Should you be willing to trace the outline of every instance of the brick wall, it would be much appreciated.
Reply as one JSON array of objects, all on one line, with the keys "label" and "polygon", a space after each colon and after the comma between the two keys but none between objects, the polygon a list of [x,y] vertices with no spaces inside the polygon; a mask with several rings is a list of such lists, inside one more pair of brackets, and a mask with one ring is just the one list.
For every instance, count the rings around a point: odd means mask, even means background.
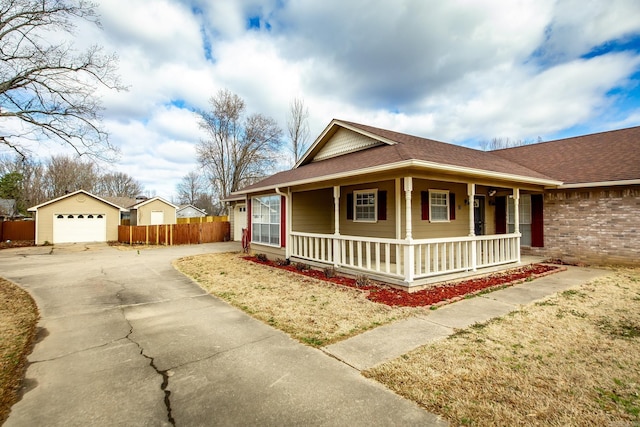
[{"label": "brick wall", "polygon": [[544,248],[523,248],[522,253],[557,258],[570,262],[579,262],[589,264],[640,264],[640,186],[599,188],[568,190],[552,190],[545,193],[544,200]]}]

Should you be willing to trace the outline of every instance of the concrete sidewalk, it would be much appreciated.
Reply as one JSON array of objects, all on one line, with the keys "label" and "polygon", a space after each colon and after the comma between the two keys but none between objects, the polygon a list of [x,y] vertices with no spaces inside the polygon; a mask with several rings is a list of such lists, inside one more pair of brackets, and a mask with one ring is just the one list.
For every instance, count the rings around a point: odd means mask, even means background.
[{"label": "concrete sidewalk", "polygon": [[575,286],[583,284],[611,273],[605,270],[569,266],[566,271],[550,275],[477,297],[466,299],[441,307],[425,316],[414,317],[395,322],[366,332],[351,338],[323,348],[325,352],[358,370],[365,370],[384,362],[398,357],[418,347],[445,338],[454,333],[456,329],[466,328],[473,324],[485,322],[493,318],[502,316],[523,306]]}]

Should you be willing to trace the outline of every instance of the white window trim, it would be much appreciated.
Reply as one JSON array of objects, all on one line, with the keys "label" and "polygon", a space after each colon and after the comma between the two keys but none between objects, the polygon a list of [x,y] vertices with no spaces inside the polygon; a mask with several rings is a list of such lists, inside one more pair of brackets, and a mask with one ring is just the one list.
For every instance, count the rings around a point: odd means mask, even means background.
[{"label": "white window trim", "polygon": [[[364,190],[353,190],[353,222],[370,223],[376,223],[378,219],[377,217],[378,209],[378,189],[368,189]],[[374,193],[374,220],[368,219],[357,219],[357,194],[369,194]]]},{"label": "white window trim", "polygon": [[[443,223],[450,222],[450,199],[449,195],[450,191],[446,190],[428,189],[429,195],[429,222],[439,223]],[[446,208],[446,219],[433,219],[433,206],[431,196],[433,194],[445,194]]]},{"label": "white window trim", "polygon": [[[278,223],[279,228],[278,237],[278,243],[276,244],[257,241],[253,239],[254,223],[253,219],[255,212],[254,210],[256,205],[257,205],[256,200],[257,199],[276,196],[281,197],[276,194],[267,194],[259,196],[255,196],[251,198],[251,216],[250,220],[251,228],[251,234],[250,236],[251,242],[259,245],[268,246],[276,248],[282,248],[282,223],[281,219],[283,214],[280,212]],[[264,223],[260,222],[261,225],[265,224],[269,225],[273,225],[273,223]],[[282,209],[282,202],[280,198],[280,209]]]}]

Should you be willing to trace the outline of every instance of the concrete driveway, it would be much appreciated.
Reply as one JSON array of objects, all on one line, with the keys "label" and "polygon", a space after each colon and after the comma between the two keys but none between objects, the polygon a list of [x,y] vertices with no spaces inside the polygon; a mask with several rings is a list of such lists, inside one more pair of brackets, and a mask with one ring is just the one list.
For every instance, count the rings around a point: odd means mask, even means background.
[{"label": "concrete driveway", "polygon": [[413,403],[401,398],[377,383],[362,377],[359,372],[315,349],[302,345],[285,335],[202,291],[196,284],[173,269],[170,260],[183,256],[240,249],[235,242],[139,250],[121,250],[103,245],[77,245],[0,250],[0,275],[17,283],[30,292],[40,309],[38,340],[29,360],[23,397],[12,409],[5,426],[168,425],[188,426],[207,425],[447,425]]}]

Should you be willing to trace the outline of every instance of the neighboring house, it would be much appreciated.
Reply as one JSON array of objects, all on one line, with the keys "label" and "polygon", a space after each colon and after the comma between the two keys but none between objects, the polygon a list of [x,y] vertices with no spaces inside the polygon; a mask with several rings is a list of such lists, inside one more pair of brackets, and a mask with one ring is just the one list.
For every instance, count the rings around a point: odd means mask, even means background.
[{"label": "neighboring house", "polygon": [[28,211],[33,212],[36,226],[36,234],[35,243],[38,245],[46,243],[99,242],[114,241],[118,240],[118,226],[120,222],[120,213],[125,210],[117,205],[83,190],[79,190],[74,192],[54,199],[28,209]]},{"label": "neighboring house", "polygon": [[10,220],[17,216],[17,205],[15,199],[0,199],[0,221]]},{"label": "neighboring house", "polygon": [[640,127],[490,152],[486,152],[350,122],[332,120],[293,169],[275,174],[232,195],[232,223],[245,213],[234,209],[245,200],[252,251],[270,256],[330,266],[409,287],[423,285],[444,275],[521,261],[521,252],[594,262],[639,262],[640,246],[638,220],[640,207]]},{"label": "neighboring house", "polygon": [[176,213],[177,218],[189,218],[206,217],[206,213],[205,211],[194,206],[190,204],[185,205],[180,205],[177,210]]},{"label": "neighboring house", "polygon": [[139,200],[133,205],[128,207],[130,223],[131,226],[142,225],[176,224],[176,213],[178,208],[179,207],[159,197],[148,198],[150,199]]}]

